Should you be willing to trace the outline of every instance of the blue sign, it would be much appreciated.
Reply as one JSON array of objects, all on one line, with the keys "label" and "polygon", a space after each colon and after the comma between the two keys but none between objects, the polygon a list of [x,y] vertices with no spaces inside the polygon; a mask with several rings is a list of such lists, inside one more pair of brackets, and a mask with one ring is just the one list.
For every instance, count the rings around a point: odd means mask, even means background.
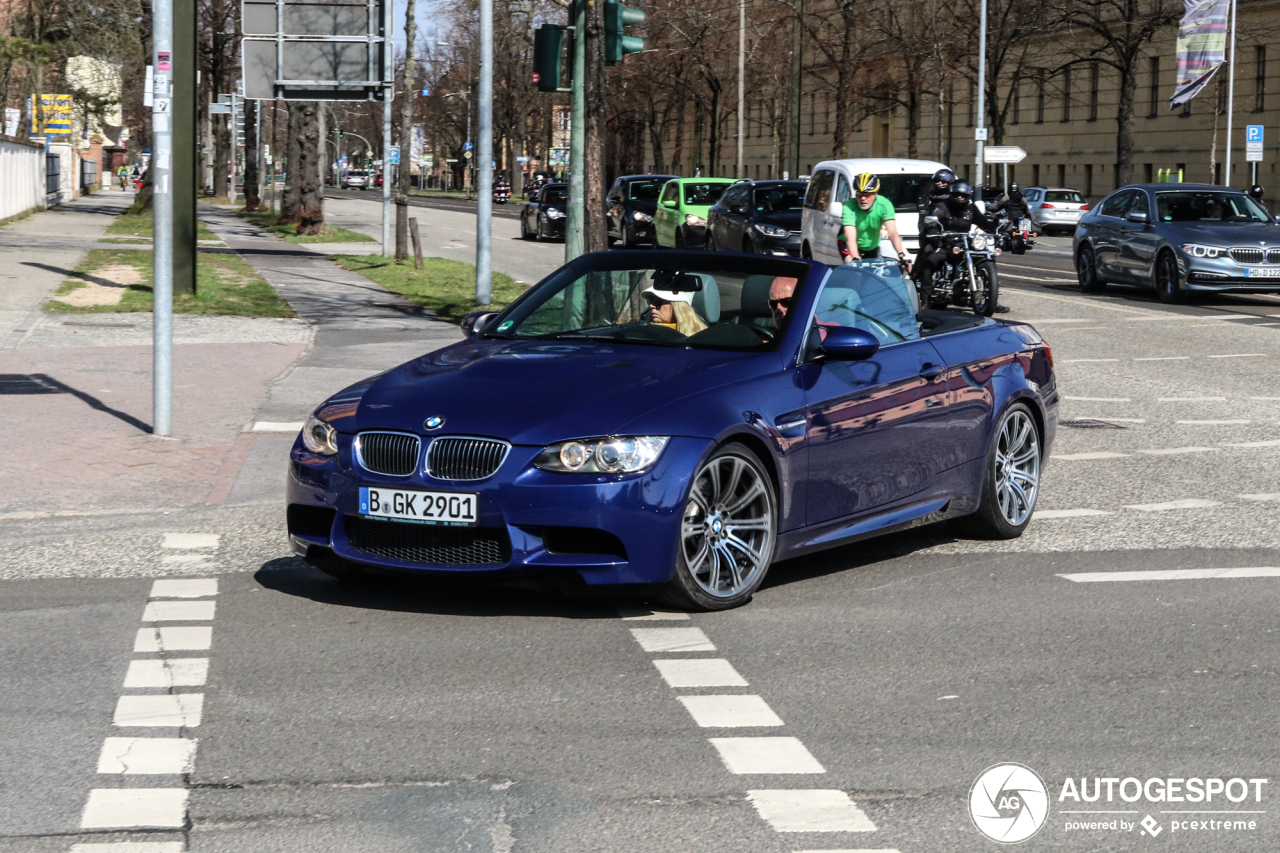
[{"label": "blue sign", "polygon": [[432,91],[428,88],[422,90],[422,96],[425,97],[430,97]]},{"label": "blue sign", "polygon": [[1262,143],[1264,140],[1264,126],[1260,125],[1248,125],[1246,128],[1246,142]]},{"label": "blue sign", "polygon": [[469,141],[464,143],[464,151],[469,151],[473,150],[473,143]]},{"label": "blue sign", "polygon": [[400,146],[391,146],[389,150],[389,156],[388,161],[390,165],[398,165],[400,162]]}]

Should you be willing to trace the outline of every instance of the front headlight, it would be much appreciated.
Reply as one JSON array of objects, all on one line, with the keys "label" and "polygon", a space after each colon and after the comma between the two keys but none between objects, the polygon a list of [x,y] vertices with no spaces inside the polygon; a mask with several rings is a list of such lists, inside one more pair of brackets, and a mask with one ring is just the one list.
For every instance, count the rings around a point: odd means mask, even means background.
[{"label": "front headlight", "polygon": [[635,221],[644,222],[652,222],[654,217],[641,211],[633,211],[632,217]]},{"label": "front headlight", "polygon": [[754,224],[755,229],[765,236],[779,238],[783,238],[787,237],[789,233],[786,229],[770,224]]},{"label": "front headlight", "polygon": [[557,209],[551,208],[546,211],[547,217],[551,219],[557,219],[566,215]]},{"label": "front headlight", "polygon": [[319,455],[332,456],[337,454],[338,450],[336,443],[336,430],[329,424],[319,419],[313,414],[308,417],[304,424],[301,434],[304,446],[310,451]]},{"label": "front headlight", "polygon": [[985,251],[988,246],[988,238],[984,235],[973,235],[971,238],[971,246],[974,251]]},{"label": "front headlight", "polygon": [[1187,254],[1197,258],[1208,258],[1210,259],[1227,256],[1229,249],[1197,244],[1188,243],[1181,246],[1181,249]]},{"label": "front headlight", "polygon": [[534,466],[543,470],[564,473],[593,473],[597,474],[634,473],[642,471],[654,464],[670,439],[665,436],[629,436],[571,440],[550,445],[543,449],[534,460]]},{"label": "front headlight", "polygon": [[703,227],[707,224],[705,219],[692,214],[687,214],[685,221],[687,225],[697,227]]}]

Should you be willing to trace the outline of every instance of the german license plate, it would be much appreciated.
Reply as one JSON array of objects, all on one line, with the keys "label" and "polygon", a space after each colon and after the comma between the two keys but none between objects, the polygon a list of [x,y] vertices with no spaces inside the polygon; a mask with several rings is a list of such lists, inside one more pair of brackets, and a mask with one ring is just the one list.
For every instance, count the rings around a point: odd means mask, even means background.
[{"label": "german license plate", "polygon": [[431,524],[456,526],[475,525],[478,520],[478,499],[475,493],[445,493],[401,490],[371,487],[359,487],[359,513],[367,517],[392,519]]},{"label": "german license plate", "polygon": [[1280,266],[1273,268],[1246,268],[1245,273],[1246,277],[1253,278],[1280,278]]},{"label": "german license plate", "polygon": [[1030,219],[1020,219],[1018,227],[1019,231],[1030,231],[1032,226]]}]

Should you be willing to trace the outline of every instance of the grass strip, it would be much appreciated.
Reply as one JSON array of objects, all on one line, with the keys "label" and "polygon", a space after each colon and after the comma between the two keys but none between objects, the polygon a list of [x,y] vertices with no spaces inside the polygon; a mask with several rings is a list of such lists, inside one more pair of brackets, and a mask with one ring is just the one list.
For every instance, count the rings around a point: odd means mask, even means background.
[{"label": "grass strip", "polygon": [[424,258],[424,270],[414,270],[412,258],[399,262],[380,256],[336,255],[329,258],[346,269],[364,275],[387,290],[402,296],[443,319],[458,322],[471,312],[484,309],[500,310],[525,291],[526,287],[518,283],[509,275],[494,271],[492,278],[492,301],[486,306],[477,305],[475,298],[475,266],[463,262],[439,258]]},{"label": "grass strip", "polygon": [[[151,213],[141,214],[131,214],[125,213],[114,218],[106,230],[106,234],[125,237],[151,238],[153,234],[153,217]],[[220,238],[206,227],[204,223],[197,220],[197,240],[221,242]]]},{"label": "grass strip", "polygon": [[[153,255],[152,251],[96,249],[89,252],[85,260],[75,269],[75,276],[64,282],[45,305],[45,310],[53,313],[76,314],[130,312],[151,312],[153,307]],[[294,317],[293,312],[268,283],[235,252],[200,253],[198,257],[196,294],[174,293],[173,311],[182,314],[265,317]],[[111,304],[71,305],[59,299],[85,287],[123,289],[119,302]]]},{"label": "grass strip", "polygon": [[282,223],[277,221],[278,217],[269,212],[249,212],[236,210],[237,215],[289,242],[302,244],[311,243],[362,242],[376,242],[372,237],[343,228],[327,224],[323,225],[319,235],[298,235],[296,225],[292,223]]}]

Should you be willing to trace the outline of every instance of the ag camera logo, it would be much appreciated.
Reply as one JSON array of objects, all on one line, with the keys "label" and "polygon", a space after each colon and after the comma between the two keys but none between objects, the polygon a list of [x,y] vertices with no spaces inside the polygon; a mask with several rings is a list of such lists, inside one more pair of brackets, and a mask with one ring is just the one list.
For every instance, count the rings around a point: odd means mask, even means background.
[{"label": "ag camera logo", "polygon": [[1018,843],[1031,838],[1044,826],[1048,815],[1049,799],[1046,784],[1037,773],[1024,765],[1013,763],[1003,763],[991,766],[977,777],[971,789],[969,799],[969,812],[975,827],[987,838],[1000,843]]}]

